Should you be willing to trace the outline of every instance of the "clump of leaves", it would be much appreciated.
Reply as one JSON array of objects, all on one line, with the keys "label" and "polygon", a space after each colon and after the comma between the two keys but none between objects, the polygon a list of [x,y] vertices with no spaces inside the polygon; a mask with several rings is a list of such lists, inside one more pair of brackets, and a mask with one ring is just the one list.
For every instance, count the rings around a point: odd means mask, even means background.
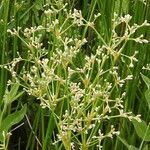
[{"label": "clump of leaves", "polygon": [[7,87],[3,98],[0,105],[0,149],[7,149],[10,136],[11,136],[11,130],[12,126],[20,122],[23,118],[26,113],[27,106],[25,105],[19,110],[14,111],[16,112],[9,112],[8,114],[8,111],[10,107],[12,102],[18,99],[24,92],[20,92],[18,91],[19,87],[19,85],[20,84],[16,83],[9,88]]}]

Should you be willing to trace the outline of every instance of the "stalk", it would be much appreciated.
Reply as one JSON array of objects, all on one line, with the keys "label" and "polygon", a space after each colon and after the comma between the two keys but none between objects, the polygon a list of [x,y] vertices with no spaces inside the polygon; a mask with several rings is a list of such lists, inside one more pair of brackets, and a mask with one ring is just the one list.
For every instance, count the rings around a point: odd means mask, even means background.
[{"label": "stalk", "polygon": [[[0,41],[2,41],[1,44],[2,45],[1,48],[1,53],[0,64],[4,64],[6,62],[7,58],[8,47],[7,42],[7,29],[8,23],[9,19],[8,21],[9,7],[9,2],[11,1],[7,0],[3,0],[1,3],[2,14],[3,14],[1,19],[3,20],[3,26],[0,31],[1,36],[0,37]],[[2,67],[0,70],[0,104],[2,103],[1,101],[5,90],[7,79],[7,73]]]}]

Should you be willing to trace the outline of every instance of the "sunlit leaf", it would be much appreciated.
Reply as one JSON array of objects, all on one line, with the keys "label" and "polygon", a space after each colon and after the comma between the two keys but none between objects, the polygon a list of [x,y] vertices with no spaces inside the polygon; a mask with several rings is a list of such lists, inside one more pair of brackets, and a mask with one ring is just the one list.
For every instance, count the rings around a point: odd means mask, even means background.
[{"label": "sunlit leaf", "polygon": [[150,79],[142,74],[142,78],[145,83],[146,84],[148,89],[145,91],[145,97],[148,104],[149,110],[150,108]]},{"label": "sunlit leaf", "polygon": [[2,136],[2,131],[5,131],[7,133],[10,128],[14,125],[20,122],[23,118],[26,113],[27,105],[24,105],[22,109],[13,113],[9,115],[3,120],[1,125],[0,128],[0,140],[1,142],[3,137]]},{"label": "sunlit leaf", "polygon": [[12,86],[10,91],[9,92],[7,88],[6,90],[3,101],[4,101],[5,104],[10,104],[11,103],[19,97],[24,93],[23,91],[17,94],[19,88],[19,84],[17,83]]},{"label": "sunlit leaf", "polygon": [[137,135],[143,140],[146,141],[150,141],[150,125],[147,125],[144,121],[140,122],[136,121],[138,120],[133,119],[132,122],[136,131]]},{"label": "sunlit leaf", "polygon": [[147,85],[148,89],[150,88],[150,79],[144,75],[142,74],[141,73],[142,78],[146,85]]}]

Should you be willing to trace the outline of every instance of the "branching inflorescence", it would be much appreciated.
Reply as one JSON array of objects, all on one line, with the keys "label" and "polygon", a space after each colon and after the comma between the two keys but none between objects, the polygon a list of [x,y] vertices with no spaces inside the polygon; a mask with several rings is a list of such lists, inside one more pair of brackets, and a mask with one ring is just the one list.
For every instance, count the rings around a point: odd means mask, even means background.
[{"label": "branching inflorescence", "polygon": [[[131,56],[126,55],[124,52],[124,48],[127,42],[132,40],[138,43],[148,43],[148,40],[144,39],[143,35],[134,38],[134,33],[140,28],[146,26],[150,26],[150,24],[146,21],[140,25],[134,24],[130,26],[130,21],[132,18],[129,14],[120,17],[115,13],[112,22],[112,33],[109,43],[107,43],[96,29],[94,25],[95,20],[101,15],[99,14],[95,15],[95,18],[90,22],[83,18],[81,11],[75,9],[68,12],[65,5],[60,9],[52,7],[45,10],[45,23],[41,24],[42,25],[23,29],[19,27],[19,28],[7,31],[12,35],[17,36],[27,48],[28,57],[24,58],[20,55],[11,62],[3,66],[12,73],[13,80],[9,84],[16,82],[23,86],[23,90],[30,95],[31,95],[40,100],[40,104],[43,109],[48,109],[50,113],[54,114],[55,122],[57,129],[55,134],[54,132],[54,144],[61,142],[67,150],[76,148],[85,149],[93,145],[97,145],[101,150],[102,146],[102,142],[104,138],[113,138],[113,136],[119,134],[118,128],[114,125],[109,123],[109,119],[118,118],[126,118],[130,120],[135,119],[140,121],[139,115],[135,116],[130,112],[126,112],[124,109],[124,102],[126,99],[126,92],[123,87],[133,78],[133,74],[128,74],[124,77],[120,77],[120,71],[117,63],[118,59],[123,63],[127,64],[129,68],[134,66],[134,64],[138,61],[136,57],[137,51]],[[95,50],[90,56],[84,55],[81,62],[78,62],[79,58],[82,53],[83,45],[87,43],[86,38],[81,38],[80,31],[81,27],[89,27],[96,33],[99,44]],[[125,24],[123,35],[118,35],[116,29],[121,23]],[[19,62],[26,62],[24,66],[19,73],[16,70],[15,66],[19,64]],[[109,130],[105,131],[103,122],[108,122],[108,126]],[[43,39],[48,36],[47,42],[48,46],[44,46]],[[64,14],[64,20],[59,20],[59,14]],[[70,34],[70,30],[74,30],[74,35]],[[109,61],[111,65],[107,65]],[[29,68],[25,65],[29,64]],[[43,6],[46,8],[49,6]]]}]

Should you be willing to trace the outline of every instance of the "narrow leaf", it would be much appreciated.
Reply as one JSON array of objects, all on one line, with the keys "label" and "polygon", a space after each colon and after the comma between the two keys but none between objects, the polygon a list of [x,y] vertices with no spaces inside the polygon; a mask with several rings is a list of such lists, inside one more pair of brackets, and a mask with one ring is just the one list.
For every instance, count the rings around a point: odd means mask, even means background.
[{"label": "narrow leaf", "polygon": [[12,87],[9,93],[11,97],[14,97],[16,94],[19,88],[19,84],[17,83],[15,83]]},{"label": "narrow leaf", "polygon": [[150,111],[150,89],[147,89],[145,93],[145,97],[148,104],[149,109]]},{"label": "narrow leaf", "polygon": [[128,150],[138,150],[135,146],[131,145],[128,144],[126,140],[125,140],[119,136],[117,136],[120,141],[126,146]]},{"label": "narrow leaf", "polygon": [[119,136],[117,136],[120,141],[128,148],[129,148],[129,145],[126,140],[123,139]]},{"label": "narrow leaf", "polygon": [[143,80],[147,86],[148,89],[146,90],[145,95],[146,100],[148,104],[149,110],[150,108],[150,79],[142,74],[141,73],[142,77]]},{"label": "narrow leaf", "polygon": [[134,147],[136,146],[130,145],[128,149],[131,150],[138,150],[138,148]]},{"label": "narrow leaf", "polygon": [[146,85],[147,85],[148,89],[150,88],[150,79],[144,75],[142,74],[141,73],[142,78]]},{"label": "narrow leaf", "polygon": [[0,129],[0,142],[2,139],[2,131],[5,131],[7,133],[10,128],[14,125],[20,122],[23,118],[26,113],[27,106],[25,104],[22,109],[11,114],[6,117],[2,122]]},{"label": "narrow leaf", "polygon": [[150,126],[148,125],[147,127],[147,125],[144,121],[140,122],[136,121],[138,120],[133,119],[132,122],[136,131],[137,135],[141,138],[142,138],[142,140],[146,141],[150,141]]},{"label": "narrow leaf", "polygon": [[19,84],[17,83],[12,86],[10,91],[9,92],[7,88],[4,96],[4,101],[6,104],[10,104],[11,103],[19,97],[18,95],[17,98],[15,98],[19,88]]},{"label": "narrow leaf", "polygon": [[149,150],[149,148],[148,144],[144,146],[146,147],[143,148],[143,150]]}]

